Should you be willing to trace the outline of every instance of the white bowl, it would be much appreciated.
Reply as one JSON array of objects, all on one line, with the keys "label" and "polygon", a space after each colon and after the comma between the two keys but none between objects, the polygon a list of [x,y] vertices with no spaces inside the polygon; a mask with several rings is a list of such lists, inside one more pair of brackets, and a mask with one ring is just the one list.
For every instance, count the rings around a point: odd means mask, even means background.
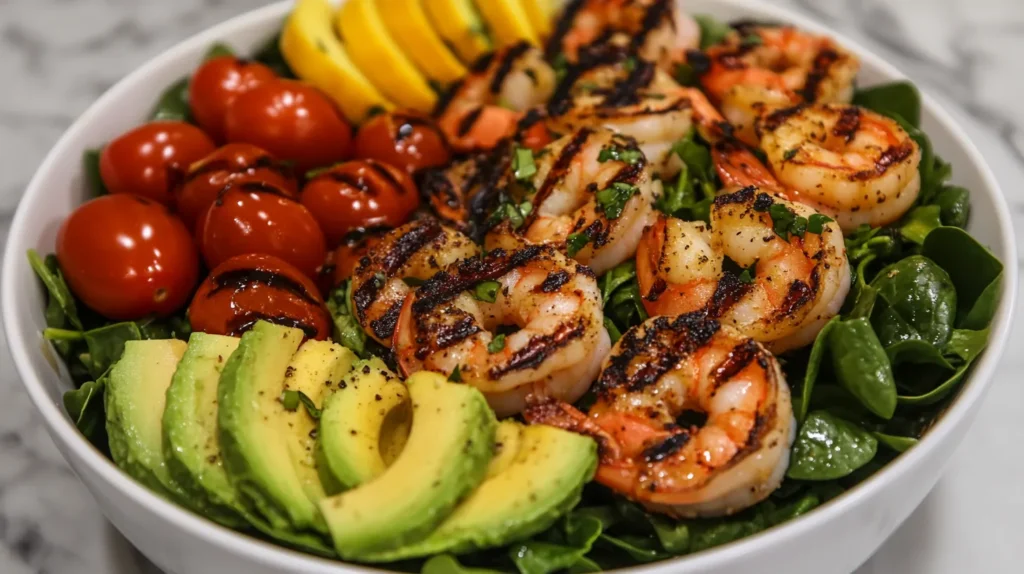
[{"label": "white bowl", "polygon": [[[305,555],[228,530],[160,498],[124,474],[81,436],[63,409],[61,396],[72,385],[65,368],[42,337],[45,297],[24,256],[29,248],[51,253],[60,222],[86,198],[80,159],[83,150],[107,141],[144,120],[163,88],[193,70],[210,44],[220,41],[248,54],[277,31],[292,3],[283,2],[242,15],[197,35],[166,52],[125,78],[99,99],[60,139],[32,180],[14,218],[4,262],[2,285],[2,310],[5,331],[18,372],[62,454],[98,500],[107,518],[152,561],[171,574],[210,572],[255,574],[364,572],[370,569]],[[1007,339],[1016,287],[1016,273],[1004,274],[1001,301],[991,328],[990,343],[954,403],[918,445],[860,485],[809,514],[763,533],[703,553],[632,569],[647,572],[755,573],[784,571],[793,574],[848,573],[858,566],[887,538],[929,492],[976,413]],[[1009,211],[994,177],[977,150],[950,117],[931,98],[924,97],[922,128],[929,134],[938,152],[954,166],[954,181],[973,191],[971,232],[1011,269],[1017,260]],[[868,85],[903,78],[897,70],[865,50],[797,14],[753,0],[689,0],[687,9],[729,20],[742,17],[793,23],[806,29],[834,35],[863,59],[862,83]]]}]

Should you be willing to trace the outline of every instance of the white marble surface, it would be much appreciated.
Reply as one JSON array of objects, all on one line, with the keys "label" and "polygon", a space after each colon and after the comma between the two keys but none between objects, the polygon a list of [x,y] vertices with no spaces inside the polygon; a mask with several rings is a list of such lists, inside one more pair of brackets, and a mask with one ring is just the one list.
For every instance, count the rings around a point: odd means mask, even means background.
[{"label": "white marble surface", "polygon": [[[0,248],[23,188],[47,151],[73,119],[120,77],[169,46],[203,28],[266,1],[245,0],[0,0]],[[1020,242],[1024,243],[1024,110],[1024,3],[1020,0],[782,0],[853,37],[897,65],[952,111],[987,157],[1008,196]],[[857,574],[939,574],[1020,572],[1024,551],[1024,490],[1019,485],[1024,472],[1024,388],[1016,376],[1024,367],[1024,330],[1018,328],[976,425],[965,438],[945,476],[919,510]],[[0,341],[0,572],[7,574],[137,574],[150,569],[103,518],[91,497],[62,461],[16,379],[5,344]],[[1021,262],[1006,262],[1009,269],[1020,272]]]}]

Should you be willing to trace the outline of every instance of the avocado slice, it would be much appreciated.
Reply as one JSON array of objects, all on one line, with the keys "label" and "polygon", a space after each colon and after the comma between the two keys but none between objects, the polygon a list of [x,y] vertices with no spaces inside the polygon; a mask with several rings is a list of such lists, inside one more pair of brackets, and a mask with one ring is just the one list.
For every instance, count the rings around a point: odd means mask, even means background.
[{"label": "avocado slice", "polygon": [[496,431],[494,455],[489,464],[485,480],[489,480],[496,475],[501,473],[513,463],[522,445],[522,435],[523,425],[511,420],[500,421]]},{"label": "avocado slice", "polygon": [[[363,556],[362,560],[376,562],[391,561],[445,552],[458,553],[500,546],[529,537],[548,528],[561,516],[579,502],[583,486],[593,477],[597,464],[597,445],[591,438],[545,425],[533,425],[521,429],[519,448],[510,464],[487,479],[454,510],[427,538],[407,546],[369,556]],[[502,426],[519,424],[507,420]]]},{"label": "avocado slice", "polygon": [[106,426],[112,459],[124,471],[154,491],[189,508],[198,510],[198,506],[172,477],[168,470],[163,449],[163,431],[161,422],[166,400],[165,395],[177,366],[186,349],[186,342],[174,339],[126,341],[122,356],[112,367],[106,386],[105,398]]},{"label": "avocado slice", "polygon": [[308,531],[327,532],[315,503],[324,494],[316,472],[314,455],[316,422],[303,406],[288,411],[282,401],[284,391],[300,391],[318,406],[325,391],[329,391],[354,362],[354,355],[339,345],[321,341],[309,341],[299,348],[303,335],[301,330],[260,321],[242,337],[237,349],[227,362],[220,379],[218,391],[219,410],[218,414],[219,436],[226,472],[239,493],[240,499],[249,511],[264,517],[272,531],[299,532]]},{"label": "avocado slice", "polygon": [[397,457],[406,441],[411,421],[411,406],[406,386],[377,358],[357,362],[332,395],[325,399],[318,432],[317,465],[325,489],[332,494],[360,485],[382,474]]},{"label": "avocado slice", "polygon": [[419,372],[409,377],[407,384],[413,410],[412,425],[405,448],[384,474],[361,486],[321,501],[320,508],[327,523],[336,549],[344,559],[365,560],[422,539],[444,520],[459,501],[479,484],[484,477],[493,451],[496,421],[483,395],[471,386],[447,382],[443,374]]},{"label": "avocado slice", "polygon": [[164,442],[164,453],[168,470],[173,479],[204,508],[208,517],[229,527],[238,528],[247,524],[236,509],[239,505],[237,490],[230,482],[224,469],[217,437],[218,383],[222,370],[239,343],[239,338],[196,332],[191,334],[186,350],[174,373],[166,395],[166,405],[162,418]]}]

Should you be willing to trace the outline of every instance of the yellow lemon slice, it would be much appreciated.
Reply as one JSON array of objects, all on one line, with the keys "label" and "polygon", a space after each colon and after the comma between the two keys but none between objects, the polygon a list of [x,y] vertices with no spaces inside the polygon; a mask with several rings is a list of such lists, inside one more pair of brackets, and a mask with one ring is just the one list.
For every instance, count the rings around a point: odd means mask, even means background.
[{"label": "yellow lemon slice", "polygon": [[480,0],[476,5],[491,30],[496,44],[500,46],[506,46],[525,40],[535,45],[539,44],[538,39],[519,0]]},{"label": "yellow lemon slice", "polygon": [[472,63],[493,48],[483,21],[477,12],[472,0],[423,0],[423,6],[433,26],[444,40],[451,46],[462,61],[466,63]]},{"label": "yellow lemon slice", "polygon": [[555,0],[518,0],[530,24],[540,40],[547,38],[551,32],[551,26],[558,9]]},{"label": "yellow lemon slice", "polygon": [[391,110],[395,106],[379,92],[351,61],[330,26],[332,9],[327,0],[299,0],[283,27],[280,42],[280,49],[287,63],[299,78],[311,84],[322,91],[335,102],[350,121],[357,123],[365,119],[370,112],[376,109]]},{"label": "yellow lemon slice", "polygon": [[391,37],[401,48],[409,59],[431,79],[444,84],[454,82],[466,74],[467,69],[451,51],[432,26],[419,0],[377,0],[378,11]]},{"label": "yellow lemon slice", "polygon": [[346,50],[351,59],[371,82],[388,98],[400,106],[421,111],[430,111],[438,98],[424,77],[409,60],[390,36],[373,0],[348,0],[343,5],[336,18],[336,27]]}]

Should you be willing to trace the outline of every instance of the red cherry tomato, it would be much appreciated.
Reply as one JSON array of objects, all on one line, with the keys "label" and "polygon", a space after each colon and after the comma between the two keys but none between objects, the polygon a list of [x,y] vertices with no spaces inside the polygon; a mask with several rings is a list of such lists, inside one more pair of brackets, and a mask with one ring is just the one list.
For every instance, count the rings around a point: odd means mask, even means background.
[{"label": "red cherry tomato", "polygon": [[264,150],[249,144],[227,144],[192,165],[176,193],[177,212],[189,228],[194,227],[196,220],[216,199],[218,192],[230,183],[253,182],[262,182],[273,186],[290,198],[296,198],[298,194],[298,183],[291,169],[273,158]]},{"label": "red cherry tomato", "polygon": [[360,158],[369,158],[383,161],[412,173],[427,168],[445,165],[450,161],[451,153],[443,134],[432,119],[422,114],[412,111],[377,115],[360,127],[355,140],[356,156]]},{"label": "red cherry tomato", "polygon": [[231,56],[221,56],[206,61],[194,73],[189,84],[189,103],[192,114],[200,126],[217,141],[223,141],[225,117],[228,108],[237,96],[259,85],[276,79],[274,72],[268,67],[258,62],[241,59]]},{"label": "red cherry tomato", "polygon": [[351,155],[351,129],[331,102],[319,90],[298,81],[280,80],[262,84],[236,97],[226,114],[226,137],[229,142],[245,142],[260,146],[281,159],[293,161],[301,172],[342,161]]},{"label": "red cherry tomato", "polygon": [[149,199],[135,195],[119,194],[99,197],[81,205],[64,221],[58,233],[56,251],[61,268],[71,290],[88,306],[109,319],[120,320],[138,319],[148,315],[167,316],[186,304],[198,277],[199,261],[195,246],[185,226],[162,205]]},{"label": "red cherry tomato", "polygon": [[173,188],[192,162],[196,161],[213,151],[215,147],[212,141],[203,131],[193,125],[177,121],[158,121],[142,125],[123,134],[109,143],[103,148],[100,158],[100,175],[110,194],[132,194],[147,197],[169,206],[173,204]]},{"label": "red cherry tomato", "polygon": [[188,316],[193,330],[214,334],[238,336],[250,328],[259,320],[266,320],[274,323],[302,329],[308,338],[324,340],[330,333],[331,318],[313,282],[295,267],[276,257],[260,254],[246,254],[230,258],[216,267],[198,289],[188,309]]},{"label": "red cherry tomato", "polygon": [[304,186],[301,197],[302,204],[309,209],[320,225],[330,245],[336,245],[350,232],[357,229],[383,226],[396,227],[406,222],[419,205],[419,197],[410,176],[390,165],[372,160],[353,160],[332,167],[318,174]]},{"label": "red cherry tomato", "polygon": [[196,231],[200,249],[209,268],[213,268],[229,258],[246,253],[259,253],[277,256],[298,268],[309,277],[315,277],[317,269],[325,260],[326,250],[324,238],[314,217],[299,203],[282,196],[280,191],[264,183],[244,182],[226,187],[199,220]]},{"label": "red cherry tomato", "polygon": [[525,129],[520,135],[520,140],[523,145],[536,153],[553,141],[552,135],[549,129],[543,124],[538,122]]}]

